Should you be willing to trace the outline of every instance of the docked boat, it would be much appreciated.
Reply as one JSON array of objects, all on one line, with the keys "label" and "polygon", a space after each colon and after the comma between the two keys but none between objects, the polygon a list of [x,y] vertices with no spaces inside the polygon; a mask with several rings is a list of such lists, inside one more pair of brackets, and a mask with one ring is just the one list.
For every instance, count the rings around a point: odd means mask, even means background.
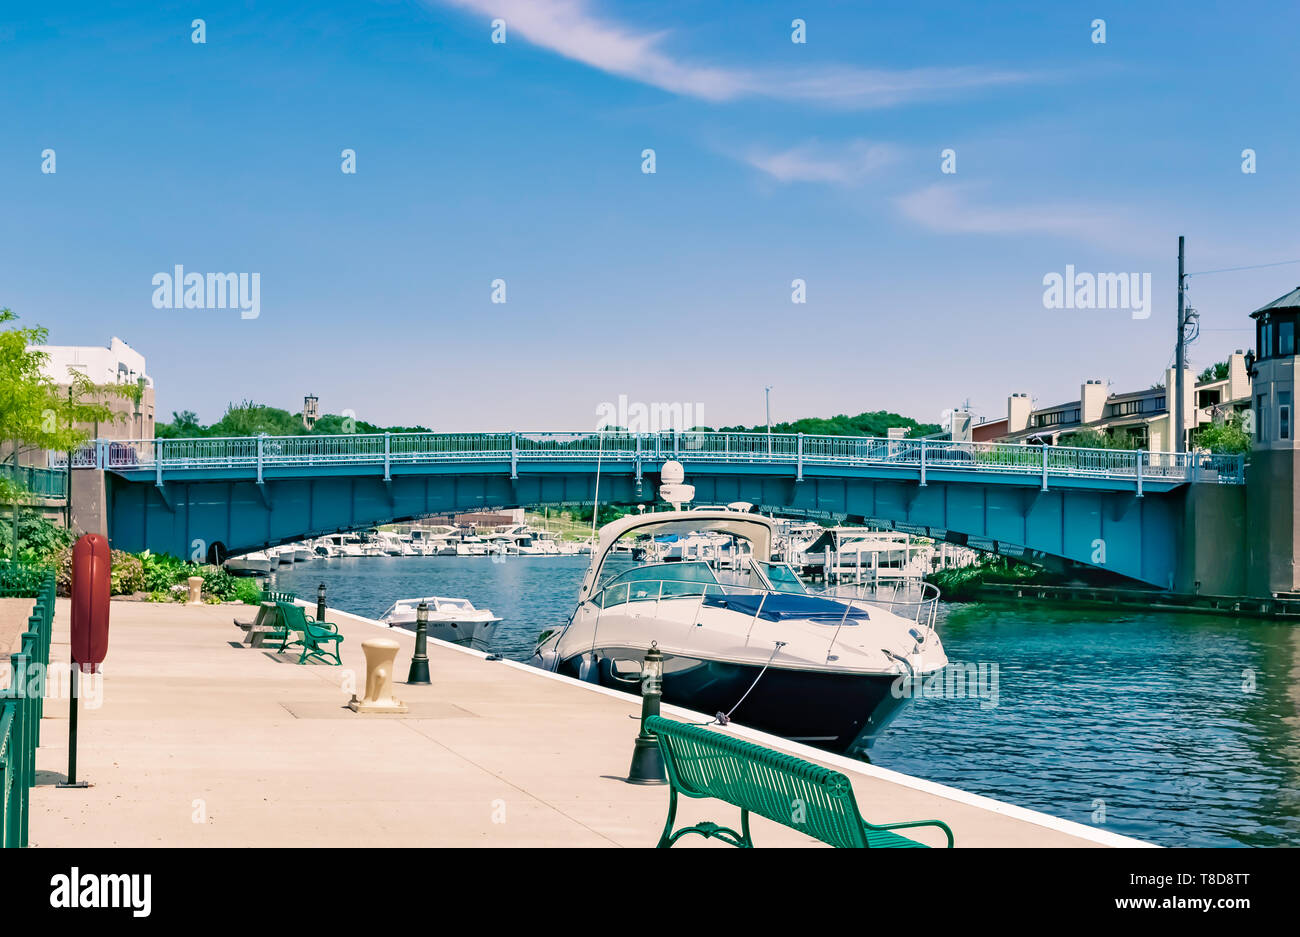
[{"label": "docked boat", "polygon": [[502,619],[494,615],[490,609],[477,609],[468,599],[436,596],[429,596],[398,600],[378,619],[390,627],[398,627],[408,630],[415,630],[418,608],[422,601],[428,605],[427,634],[431,637],[481,650],[489,650],[497,625]]},{"label": "docked boat", "polygon": [[274,559],[265,551],[255,551],[227,558],[223,565],[226,570],[232,574],[253,575],[267,575],[279,566],[279,559]]},{"label": "docked boat", "polygon": [[289,545],[293,552],[294,562],[304,562],[314,557],[314,552],[311,546],[305,542],[298,542]]},{"label": "docked boat", "polygon": [[[926,678],[945,668],[948,661],[934,626],[937,589],[911,603],[894,601],[891,608],[861,597],[812,594],[790,566],[770,560],[776,522],[757,514],[726,510],[679,510],[694,490],[680,483],[680,467],[668,462],[662,494],[675,510],[624,517],[603,527],[568,624],[542,633],[531,662],[544,669],[637,694],[644,655],[653,642],[664,655],[663,699],[708,714],[719,713],[759,729],[843,753],[865,750]],[[717,536],[746,541],[747,554],[737,570],[718,569],[707,561],[685,559],[628,567],[626,561],[610,563],[621,540],[672,535]]]}]

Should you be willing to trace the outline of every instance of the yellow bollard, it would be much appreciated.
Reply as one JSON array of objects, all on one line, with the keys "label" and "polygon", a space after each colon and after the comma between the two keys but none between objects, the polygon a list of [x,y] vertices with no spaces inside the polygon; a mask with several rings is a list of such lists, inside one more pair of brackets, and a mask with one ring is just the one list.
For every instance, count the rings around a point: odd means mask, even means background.
[{"label": "yellow bollard", "polygon": [[202,577],[197,576],[187,577],[188,593],[187,605],[202,605],[202,588],[204,581]]},{"label": "yellow bollard", "polygon": [[392,694],[395,659],[400,646],[396,641],[382,638],[363,640],[362,647],[365,654],[367,672],[364,698],[360,700],[354,695],[348,707],[359,713],[401,713],[409,711],[406,704],[393,698]]}]

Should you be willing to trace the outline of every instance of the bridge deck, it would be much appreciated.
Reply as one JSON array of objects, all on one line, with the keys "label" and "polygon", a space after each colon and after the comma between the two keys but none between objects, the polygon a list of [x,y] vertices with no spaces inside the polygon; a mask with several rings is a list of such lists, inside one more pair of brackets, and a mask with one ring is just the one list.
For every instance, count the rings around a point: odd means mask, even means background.
[{"label": "bridge deck", "polygon": [[[340,687],[350,668],[363,675],[362,639],[393,636],[402,646],[397,662],[404,673],[413,639],[341,613],[331,614],[345,636],[343,668],[300,667],[259,650],[229,645],[243,634],[230,621],[249,612],[242,606],[194,607],[115,602],[102,708],[82,710],[78,775],[94,783],[87,791],[54,790],[66,766],[66,703],[47,705],[30,834],[38,846],[542,846],[650,846],[656,841],[666,813],[666,789],[625,784],[638,702],[431,641],[432,687],[397,687],[412,711],[405,716],[357,716],[343,707],[350,695]],[[849,765],[861,805],[874,821],[940,817],[952,824],[958,846],[1055,846],[1136,845],[1134,841],[862,765]],[[800,833],[757,819],[753,835],[760,846],[818,845]],[[678,821],[734,820],[734,810],[717,802],[683,804]],[[67,601],[58,604],[53,660],[67,660]],[[766,743],[804,753],[810,750],[762,737]]]}]

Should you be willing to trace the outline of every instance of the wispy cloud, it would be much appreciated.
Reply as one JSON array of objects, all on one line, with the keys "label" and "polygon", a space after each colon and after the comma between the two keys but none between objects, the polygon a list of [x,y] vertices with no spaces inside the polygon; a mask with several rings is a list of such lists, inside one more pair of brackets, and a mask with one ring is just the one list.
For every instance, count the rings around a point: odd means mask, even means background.
[{"label": "wispy cloud", "polygon": [[855,184],[881,168],[897,161],[900,151],[894,145],[858,140],[846,144],[830,146],[814,142],[778,151],[751,149],[740,156],[744,162],[781,182],[810,182],[849,185]]},{"label": "wispy cloud", "polygon": [[748,69],[692,63],[663,49],[669,33],[641,31],[593,13],[589,0],[425,0],[506,20],[508,36],[521,36],[528,42],[589,66],[677,94],[713,101],[728,101],[745,98],[766,98],[845,108],[887,107],[913,100],[943,96],[957,92],[1027,81],[1032,76],[1022,71],[974,67],[920,68],[894,70],[835,66],[817,69]]},{"label": "wispy cloud", "polygon": [[1137,220],[1127,209],[1081,203],[1007,204],[1000,205],[982,204],[973,199],[973,186],[951,183],[936,183],[895,199],[896,205],[904,217],[922,226],[938,232],[968,234],[1021,235],[1039,234],[1085,241],[1108,247],[1124,247],[1149,250],[1154,246],[1149,223]]}]

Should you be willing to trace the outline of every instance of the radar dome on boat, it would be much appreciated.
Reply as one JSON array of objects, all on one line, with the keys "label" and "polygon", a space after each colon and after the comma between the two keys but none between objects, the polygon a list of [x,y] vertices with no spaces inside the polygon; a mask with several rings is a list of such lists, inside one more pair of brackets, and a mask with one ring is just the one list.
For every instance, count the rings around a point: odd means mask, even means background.
[{"label": "radar dome on boat", "polygon": [[661,484],[659,490],[660,497],[665,501],[673,505],[674,510],[680,510],[683,503],[688,503],[693,500],[695,491],[694,486],[683,484],[684,478],[684,469],[680,462],[672,460],[665,462],[661,470]]}]

